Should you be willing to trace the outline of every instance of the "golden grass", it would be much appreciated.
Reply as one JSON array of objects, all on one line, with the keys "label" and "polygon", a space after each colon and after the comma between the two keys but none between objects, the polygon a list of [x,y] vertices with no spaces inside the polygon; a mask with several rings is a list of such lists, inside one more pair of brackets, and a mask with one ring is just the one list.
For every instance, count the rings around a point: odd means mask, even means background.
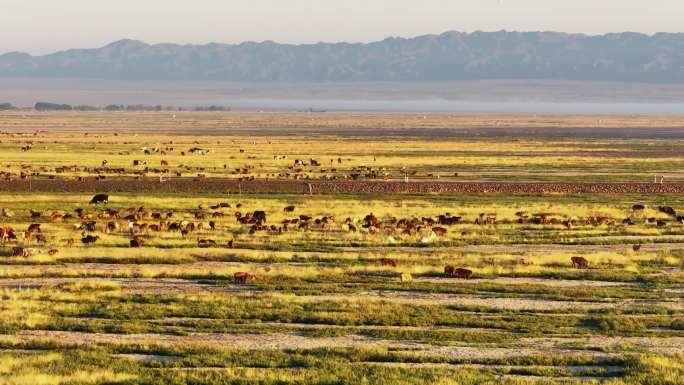
[{"label": "golden grass", "polygon": [[[279,323],[298,329],[303,321],[323,332],[330,322],[392,325],[409,346],[419,346],[407,324],[445,324],[440,331],[461,332],[471,326],[538,336],[543,333],[602,338],[610,331],[620,337],[635,333],[652,337],[681,335],[680,290],[684,260],[680,251],[668,251],[647,244],[641,252],[631,251],[633,241],[665,242],[683,236],[684,226],[654,209],[660,204],[670,204],[681,210],[682,200],[675,196],[472,196],[440,195],[362,196],[248,195],[112,194],[109,207],[120,210],[143,206],[150,212],[175,211],[174,221],[191,220],[199,206],[230,202],[225,219],[215,219],[218,231],[201,230],[184,239],[178,232],[146,233],[145,248],[131,249],[125,220],[120,220],[121,232],[102,234],[103,219],[96,219],[101,240],[93,246],[82,246],[76,220],[50,222],[48,214],[86,207],[91,194],[0,193],[0,208],[10,208],[16,215],[0,222],[24,230],[31,222],[41,222],[49,244],[16,243],[37,250],[31,257],[3,257],[0,273],[5,288],[0,289],[0,321],[7,332],[0,340],[22,339],[21,331],[76,331],[104,333],[188,334],[200,330],[222,333],[268,332]],[[0,114],[0,131],[50,130],[37,135],[2,135],[0,169],[19,173],[26,164],[44,177],[59,165],[98,166],[105,158],[111,167],[124,167],[130,175],[133,159],[147,159],[154,168],[165,158],[176,171],[181,164],[199,168],[183,173],[235,178],[230,169],[254,165],[249,174],[261,178],[284,172],[297,159],[318,159],[324,168],[339,168],[337,175],[349,174],[354,167],[370,165],[400,180],[402,167],[418,171],[418,179],[487,180],[649,180],[653,171],[684,180],[675,165],[681,163],[677,142],[641,140],[521,139],[348,136],[333,131],[353,128],[361,130],[412,129],[500,127],[683,127],[684,120],[678,118],[560,117],[387,114],[213,114],[179,113],[175,119],[166,113],[100,114]],[[137,383],[138,375],[111,371],[106,357],[102,367],[90,366],[62,373],[44,369],[69,367],[70,349],[33,353],[0,353],[0,384]],[[445,238],[430,237],[428,228],[414,235],[345,231],[345,218],[357,224],[370,212],[382,219],[435,216],[446,212],[464,217],[462,223],[449,227]],[[485,301],[467,311],[455,310],[459,296],[511,301],[596,301],[606,313],[577,309],[575,313],[512,313],[514,308],[497,309]],[[234,212],[267,211],[269,225],[303,214],[336,217],[336,223],[326,230],[314,226],[310,231],[262,232],[252,235],[234,220]],[[309,383],[321,379],[309,369],[278,367],[228,367],[219,374],[224,381],[248,379],[265,383]],[[518,212],[549,213],[559,219],[605,216],[616,219],[617,226],[517,225]],[[680,357],[644,356],[633,364],[645,373],[662,373],[663,379],[675,384],[682,369]],[[402,291],[406,298],[450,294],[453,304],[397,303],[368,293]],[[560,243],[612,244],[580,253],[592,263],[589,270],[571,269],[570,260],[581,247],[553,248]],[[472,269],[477,279],[468,282],[441,278],[446,264]],[[440,376],[439,384],[455,384],[482,379],[482,370],[458,370],[458,377]],[[253,286],[235,285],[233,274],[242,270],[257,275]],[[480,213],[497,213],[497,225],[484,227],[473,223]],[[143,155],[141,147],[175,147],[167,156]],[[180,156],[180,152],[196,146],[213,150],[206,156]],[[665,229],[641,222],[645,216],[671,220]],[[672,313],[639,307],[642,295],[656,308],[665,302]],[[216,239],[219,248],[197,248],[197,238]],[[629,207],[643,199],[650,206],[637,216]],[[517,345],[504,339],[486,346],[513,350]],[[292,134],[253,136],[246,131],[251,129]],[[620,221],[627,216],[639,217],[637,226],[620,226]],[[412,273],[414,284],[399,285],[400,273]],[[644,378],[622,378],[608,383],[643,383]],[[445,343],[474,348],[485,346],[460,340]],[[303,173],[315,178],[334,175],[309,169]],[[393,258],[398,267],[381,266],[381,258]],[[42,219],[29,218],[30,208],[44,212]],[[76,172],[58,177],[93,176],[93,172]],[[35,145],[28,153],[18,149],[29,140]],[[440,333],[430,336],[430,343],[444,343]],[[65,247],[69,238],[76,238],[76,248]],[[389,354],[388,348],[377,348],[379,357]],[[289,205],[297,206],[294,213],[282,212]],[[507,383],[531,383],[512,377]],[[60,251],[51,257],[46,251],[54,247]],[[224,247],[228,240],[235,240],[235,248]],[[95,215],[103,208],[87,207]],[[2,247],[5,256],[13,244]],[[535,264],[520,264],[521,257]]]},{"label": "golden grass", "polygon": [[[411,179],[475,181],[484,179],[509,181],[514,176],[519,181],[551,180],[566,181],[615,180],[637,182],[650,182],[654,173],[667,175],[667,181],[684,180],[684,176],[675,165],[683,159],[672,147],[673,142],[666,140],[620,140],[601,139],[588,142],[582,138],[524,138],[513,141],[495,137],[468,138],[446,137],[385,137],[382,130],[409,128],[472,129],[480,127],[593,127],[599,119],[602,127],[682,127],[681,118],[568,117],[431,115],[426,119],[416,114],[332,114],[328,115],[227,113],[221,114],[183,113],[175,120],[167,113],[83,114],[28,114],[0,113],[0,130],[31,132],[45,129],[40,135],[5,135],[0,146],[3,170],[18,173],[25,164],[37,170],[45,166],[42,175],[54,175],[54,167],[69,165],[94,168],[106,159],[110,168],[126,168],[128,176],[142,167],[132,167],[132,160],[148,160],[150,168],[161,168],[160,160],[166,160],[172,172],[181,171],[185,177],[203,174],[209,177],[237,178],[244,175],[231,173],[235,168],[252,167],[247,175],[259,178],[280,178],[297,159],[317,159],[323,165],[318,168],[305,168],[299,174],[315,179],[348,176],[354,167],[370,166],[394,180],[403,180],[402,168],[418,172]],[[358,136],[340,135],[344,128],[377,132],[377,136]],[[144,155],[142,148],[174,147],[167,155]],[[211,150],[207,155],[180,155],[193,146]],[[276,135],[252,136],[243,131],[257,128]],[[64,177],[89,176],[87,172],[68,172],[57,176]],[[34,142],[34,148],[26,153],[19,149],[29,141]],[[644,148],[659,156],[644,156]],[[310,130],[321,129],[321,135],[311,135]],[[87,137],[75,130],[92,132]],[[170,131],[189,135],[168,135]],[[274,156],[288,156],[275,160]],[[180,166],[191,166],[191,171]]]}]

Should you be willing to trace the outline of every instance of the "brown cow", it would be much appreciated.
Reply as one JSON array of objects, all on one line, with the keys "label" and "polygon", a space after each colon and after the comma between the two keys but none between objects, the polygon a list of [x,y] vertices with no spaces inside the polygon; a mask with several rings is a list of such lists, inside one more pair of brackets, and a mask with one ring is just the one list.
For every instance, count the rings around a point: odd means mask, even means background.
[{"label": "brown cow", "polygon": [[13,247],[12,250],[12,256],[16,257],[23,256],[24,254],[24,248],[22,247]]},{"label": "brown cow", "polygon": [[255,276],[249,273],[243,272],[237,272],[235,273],[234,274],[234,278],[238,284],[245,284],[255,279]]},{"label": "brown cow", "polygon": [[106,233],[110,233],[118,231],[120,227],[118,223],[114,221],[110,221],[105,225],[104,232]]},{"label": "brown cow", "polygon": [[295,206],[291,205],[292,206],[287,206],[284,208],[284,212],[294,212],[295,210]]},{"label": "brown cow", "polygon": [[217,245],[217,244],[214,240],[208,239],[198,239],[198,246],[203,248],[212,247],[216,247]]},{"label": "brown cow", "polygon": [[433,231],[435,235],[440,236],[445,236],[447,232],[447,229],[442,227],[433,227],[432,229],[432,233]]},{"label": "brown cow", "polygon": [[110,209],[106,209],[104,213],[103,214],[105,218],[120,218],[120,212],[116,210]]},{"label": "brown cow", "polygon": [[51,249],[48,251],[48,255],[51,256],[53,256],[57,254],[59,251],[56,249]]},{"label": "brown cow", "polygon": [[85,221],[84,223],[83,221],[80,227],[82,230],[90,232],[95,232],[96,230],[96,222],[94,221]]},{"label": "brown cow", "polygon": [[4,226],[6,227],[0,227],[0,241],[4,243],[4,242],[9,241],[16,240],[16,236],[15,231],[14,229],[8,226]]},{"label": "brown cow", "polygon": [[634,244],[632,247],[632,248],[634,252],[638,252],[641,248],[641,244]]},{"label": "brown cow", "polygon": [[532,260],[524,259],[526,258],[522,258],[517,262],[521,265],[528,266],[535,264],[534,263]]},{"label": "brown cow", "polygon": [[444,267],[444,272],[445,276],[452,278],[469,279],[472,275],[474,273],[470,270],[462,268],[456,268],[453,266],[448,265]]},{"label": "brown cow", "polygon": [[457,268],[454,272],[456,278],[463,279],[468,279],[472,277],[473,272],[470,270],[462,268]]},{"label": "brown cow", "polygon": [[388,258],[384,258],[380,260],[382,261],[381,262],[382,266],[387,266],[396,267],[396,262],[393,260]]},{"label": "brown cow", "polygon": [[130,241],[130,247],[138,248],[143,246],[145,242],[145,239],[141,236],[134,236]]},{"label": "brown cow", "polygon": [[580,256],[573,256],[575,257],[571,257],[572,267],[574,267],[582,269],[587,269],[589,266],[589,261],[584,258]]}]

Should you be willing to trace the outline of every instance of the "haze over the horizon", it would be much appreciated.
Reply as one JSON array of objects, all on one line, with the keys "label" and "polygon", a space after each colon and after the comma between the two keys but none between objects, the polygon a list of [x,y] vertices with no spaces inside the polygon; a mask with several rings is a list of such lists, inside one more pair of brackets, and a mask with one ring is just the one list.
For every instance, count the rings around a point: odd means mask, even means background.
[{"label": "haze over the horizon", "polygon": [[391,36],[407,37],[450,30],[468,31],[481,30],[547,30],[593,34],[628,31],[648,33],[683,31],[684,2],[680,0],[584,0],[562,1],[536,0],[392,0],[356,0],[334,1],[310,0],[252,0],[248,1],[198,0],[191,2],[174,2],[166,0],[119,0],[115,5],[89,0],[42,1],[40,5],[22,0],[0,0],[0,35],[6,37],[0,41],[0,52],[20,51],[35,54],[45,54],[64,49],[98,47],[125,37],[152,43],[166,42],[203,44],[209,42],[233,43],[269,40],[292,43],[351,41],[369,42]]}]

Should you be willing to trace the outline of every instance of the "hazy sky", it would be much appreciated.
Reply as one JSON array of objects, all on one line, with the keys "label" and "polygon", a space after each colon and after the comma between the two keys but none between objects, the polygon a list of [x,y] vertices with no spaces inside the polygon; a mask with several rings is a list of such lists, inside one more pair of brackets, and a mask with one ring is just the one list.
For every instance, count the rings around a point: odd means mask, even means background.
[{"label": "hazy sky", "polygon": [[153,43],[165,42],[190,43],[259,41],[266,40],[295,43],[323,41],[373,41],[389,36],[407,37],[450,30],[470,31],[477,30],[551,30],[571,32],[598,33],[626,31],[653,32],[684,32],[684,0],[246,0],[0,0],[0,52],[17,50],[40,54],[67,48],[84,48],[97,47],[122,38],[131,38]]}]

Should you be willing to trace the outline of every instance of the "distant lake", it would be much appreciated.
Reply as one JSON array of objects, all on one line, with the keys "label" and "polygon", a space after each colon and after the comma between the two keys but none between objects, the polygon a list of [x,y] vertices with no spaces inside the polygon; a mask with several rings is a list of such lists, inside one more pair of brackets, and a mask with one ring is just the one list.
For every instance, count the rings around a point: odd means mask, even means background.
[{"label": "distant lake", "polygon": [[684,103],[645,103],[573,102],[483,102],[457,101],[437,99],[407,100],[311,100],[286,99],[228,99],[215,102],[235,109],[282,110],[348,111],[425,112],[482,113],[524,113],[557,114],[658,115],[684,115]]}]

